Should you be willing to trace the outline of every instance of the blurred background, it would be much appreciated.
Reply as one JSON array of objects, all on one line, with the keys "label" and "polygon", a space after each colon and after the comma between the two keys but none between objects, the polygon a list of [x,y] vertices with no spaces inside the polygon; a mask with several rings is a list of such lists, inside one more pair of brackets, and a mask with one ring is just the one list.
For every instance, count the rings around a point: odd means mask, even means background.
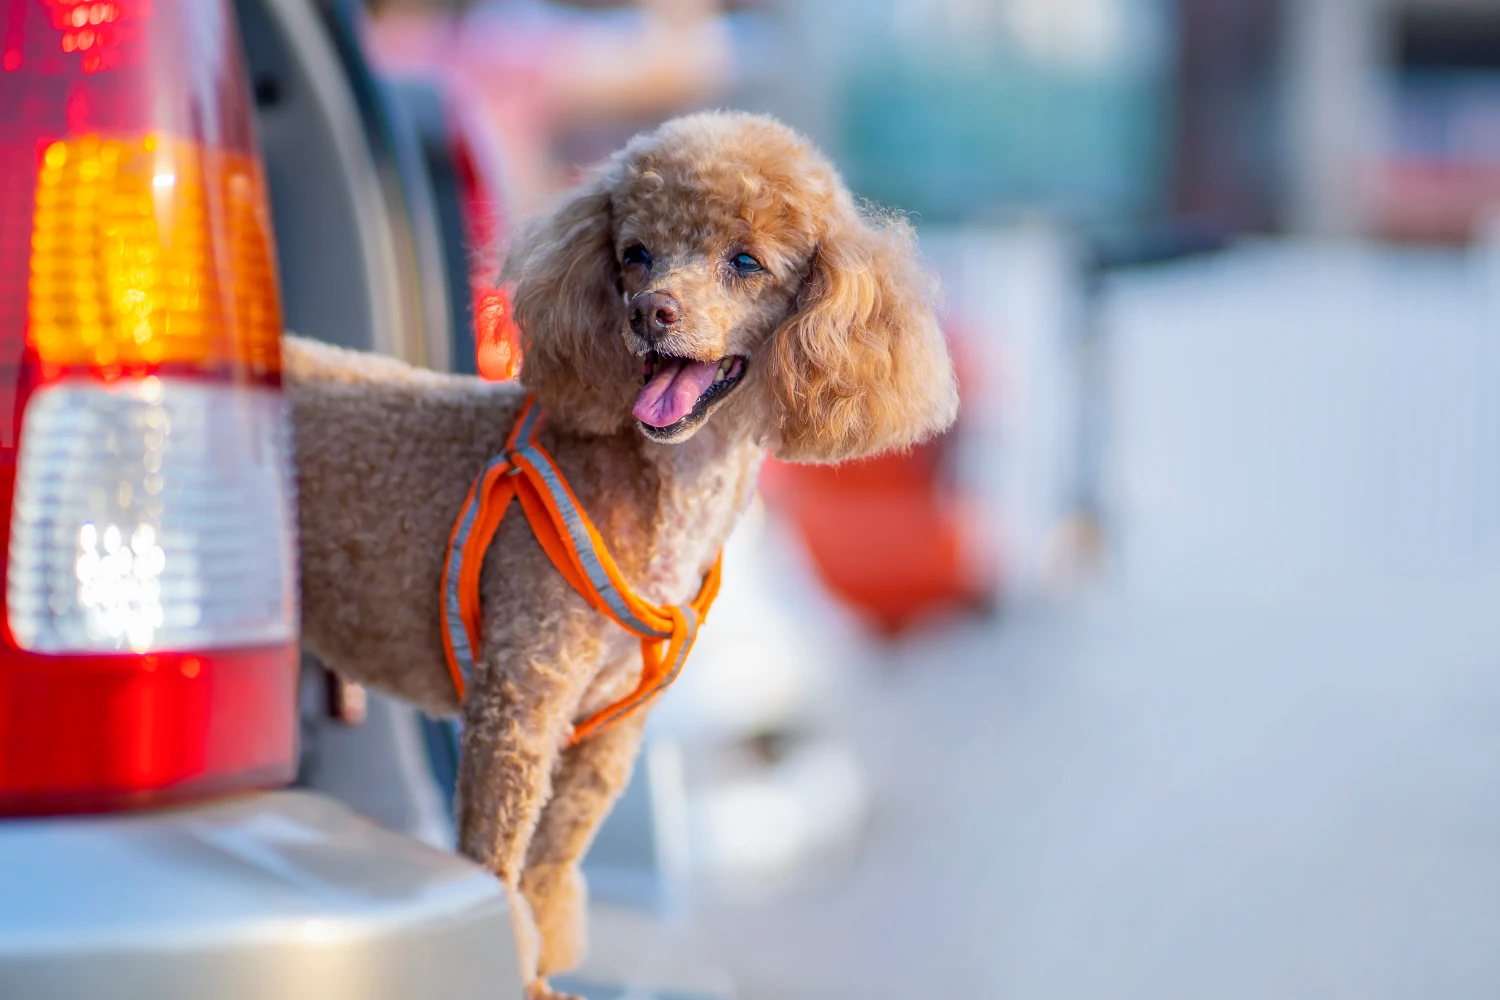
[{"label": "blurred background", "polygon": [[[910,213],[947,294],[946,325],[962,378],[963,412],[953,432],[908,454],[832,469],[769,467],[757,505],[726,553],[724,592],[687,674],[658,709],[639,775],[590,859],[596,899],[649,909],[691,942],[655,955],[596,925],[595,952],[627,951],[636,965],[704,960],[746,1000],[913,997],[1492,997],[1500,994],[1500,215],[1500,3],[1483,0],[722,0],[398,2],[372,3],[354,22],[378,72],[462,124],[469,295],[448,366],[512,378],[518,358],[495,274],[514,223],[639,129],[691,108],[767,110],[804,131],[836,159],[856,194]],[[365,797],[365,810],[442,842],[444,780],[439,766],[425,812]]]}]

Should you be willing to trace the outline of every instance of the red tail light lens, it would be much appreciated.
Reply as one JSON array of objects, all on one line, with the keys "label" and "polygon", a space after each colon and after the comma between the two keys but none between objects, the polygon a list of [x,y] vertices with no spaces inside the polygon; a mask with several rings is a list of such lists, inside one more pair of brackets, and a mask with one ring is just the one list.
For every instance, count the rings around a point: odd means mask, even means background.
[{"label": "red tail light lens", "polygon": [[496,156],[478,147],[475,137],[482,134],[482,126],[473,116],[456,107],[453,128],[453,158],[464,200],[465,243],[472,248],[470,279],[473,298],[477,371],[486,379],[497,381],[513,379],[519,374],[521,362],[521,337],[512,315],[509,290],[496,285],[498,265],[496,253],[506,221],[499,190],[499,169]]},{"label": "red tail light lens", "polygon": [[279,316],[269,223],[235,21],[226,0],[114,0],[104,3],[9,0],[0,34],[0,502],[4,621],[0,634],[0,813],[114,808],[285,781],[294,766],[296,623],[293,509],[286,418],[280,392]]}]

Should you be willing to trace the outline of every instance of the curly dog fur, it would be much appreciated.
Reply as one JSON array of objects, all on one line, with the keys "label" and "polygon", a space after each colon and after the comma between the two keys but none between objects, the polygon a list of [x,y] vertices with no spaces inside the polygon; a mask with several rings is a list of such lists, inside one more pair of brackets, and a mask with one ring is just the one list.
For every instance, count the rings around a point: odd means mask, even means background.
[{"label": "curly dog fur", "polygon": [[[397,362],[287,337],[284,370],[293,413],[300,500],[304,644],[335,670],[408,700],[432,714],[464,717],[458,820],[461,850],[499,874],[511,891],[530,997],[552,997],[544,977],[575,964],[583,947],[584,889],[577,865],[632,769],[644,713],[578,746],[566,747],[572,723],[633,689],[641,669],[637,640],[589,607],[555,571],[519,513],[506,518],[486,558],[480,583],[484,614],[481,660],[464,705],[458,703],[445,666],[437,599],[446,539],[472,478],[498,450],[529,390],[548,416],[541,436],[630,582],[649,601],[675,604],[689,598],[750,499],[764,454],[799,462],[834,462],[907,446],[948,427],[958,409],[955,379],[935,314],[934,285],[916,261],[913,233],[903,221],[860,210],[828,161],[799,136],[769,118],[711,112],[682,118],[636,138],[518,240],[505,266],[525,344],[522,387],[416,370]],[[632,416],[644,357],[653,349],[700,361],[743,357],[743,378],[675,428],[653,429]],[[628,319],[630,301],[659,291],[681,302],[682,320],[654,341]],[[743,275],[728,262],[751,253],[761,270]]]}]

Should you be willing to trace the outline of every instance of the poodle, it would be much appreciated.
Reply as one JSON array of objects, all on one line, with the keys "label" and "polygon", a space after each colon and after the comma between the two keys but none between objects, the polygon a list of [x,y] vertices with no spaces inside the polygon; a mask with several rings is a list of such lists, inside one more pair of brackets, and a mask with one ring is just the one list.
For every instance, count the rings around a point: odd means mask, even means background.
[{"label": "poodle", "polygon": [[957,415],[957,387],[936,314],[936,285],[918,263],[912,230],[903,220],[860,208],[828,161],[798,134],[770,118],[738,113],[700,113],[674,120],[632,140],[516,241],[504,266],[525,348],[519,386],[437,373],[289,336],[284,345],[285,382],[293,419],[299,492],[304,645],[333,670],[462,723],[457,822],[460,850],[499,875],[510,891],[529,999],[555,997],[544,977],[574,967],[583,949],[585,892],[578,863],[631,772],[645,712],[572,745],[572,725],[634,690],[643,665],[637,639],[591,607],[558,573],[519,512],[505,518],[482,564],[482,648],[461,704],[445,662],[438,597],[448,533],[476,475],[500,450],[529,392],[546,416],[540,436],[632,586],[647,600],[670,605],[691,598],[750,500],[762,459],[828,464],[909,446],[945,429]]}]

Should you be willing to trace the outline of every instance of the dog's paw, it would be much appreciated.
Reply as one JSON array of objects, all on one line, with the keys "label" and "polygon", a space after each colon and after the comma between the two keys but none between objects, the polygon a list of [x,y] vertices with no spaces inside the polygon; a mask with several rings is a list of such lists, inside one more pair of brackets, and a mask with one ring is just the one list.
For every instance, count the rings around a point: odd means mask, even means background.
[{"label": "dog's paw", "polygon": [[585,1000],[585,998],[572,994],[564,993],[553,990],[545,979],[538,979],[529,984],[526,988],[526,1000]]}]

